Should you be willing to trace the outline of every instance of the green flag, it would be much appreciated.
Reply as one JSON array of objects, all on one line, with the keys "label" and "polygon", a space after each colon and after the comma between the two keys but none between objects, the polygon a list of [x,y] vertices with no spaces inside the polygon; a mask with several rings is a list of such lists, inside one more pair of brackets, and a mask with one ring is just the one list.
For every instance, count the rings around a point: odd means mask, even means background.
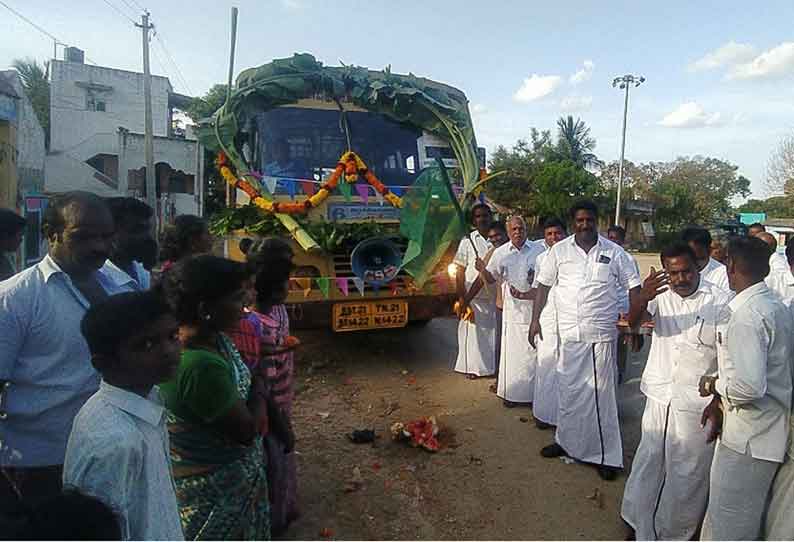
[{"label": "green flag", "polygon": [[317,277],[315,280],[320,290],[325,298],[329,298],[330,284],[330,277]]},{"label": "green flag", "polygon": [[338,187],[346,202],[352,202],[352,190],[351,185],[346,182],[344,178],[341,178]]},{"label": "green flag", "polygon": [[422,287],[432,275],[434,268],[451,245],[457,243],[466,233],[465,227],[461,220],[458,203],[450,187],[444,171],[438,167],[426,168],[403,198],[400,229],[401,234],[409,240],[402,264],[404,269],[413,277],[418,287]]}]

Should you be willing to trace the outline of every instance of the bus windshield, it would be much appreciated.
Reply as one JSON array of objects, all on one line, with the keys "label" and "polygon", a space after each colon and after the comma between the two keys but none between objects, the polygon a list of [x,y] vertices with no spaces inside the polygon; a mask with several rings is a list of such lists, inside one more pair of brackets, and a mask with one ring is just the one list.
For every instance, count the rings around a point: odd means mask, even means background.
[{"label": "bus windshield", "polygon": [[[319,179],[322,171],[334,168],[343,152],[347,150],[347,136],[343,127],[340,111],[297,107],[282,107],[257,114],[255,118],[256,132],[256,150],[254,161],[262,174],[269,176],[302,179]],[[355,151],[382,182],[387,185],[407,186],[413,183],[420,170],[417,152],[417,140],[422,135],[421,131],[395,122],[378,113],[350,111],[346,114],[351,150]]]}]

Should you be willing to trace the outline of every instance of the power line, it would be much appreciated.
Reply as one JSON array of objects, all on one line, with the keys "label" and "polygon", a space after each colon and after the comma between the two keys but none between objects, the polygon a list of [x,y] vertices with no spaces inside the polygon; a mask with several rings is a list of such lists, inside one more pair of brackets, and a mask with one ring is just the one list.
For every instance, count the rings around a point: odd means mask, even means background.
[{"label": "power line", "polygon": [[56,42],[60,41],[53,35],[14,9],[4,2],[0,0],[0,5],[2,5],[11,12],[18,17],[29,24],[48,37]]},{"label": "power line", "polygon": [[134,0],[131,1],[142,11],[145,12],[149,11],[146,8],[141,5],[138,1]]},{"label": "power line", "polygon": [[107,4],[109,6],[121,16],[133,24],[133,25],[137,24],[135,20],[133,20],[130,16],[126,14],[119,8],[108,0],[103,0],[103,2]]},{"label": "power line", "polygon": [[155,32],[155,37],[162,48],[167,58],[172,64],[181,83],[185,88],[189,94],[193,94],[188,83],[181,70],[166,46],[164,41],[161,36],[159,32]]},{"label": "power line", "polygon": [[[123,4],[124,4],[131,10],[129,11],[135,12],[137,11],[136,7],[131,4],[128,0],[121,0]],[[147,10],[143,10],[144,12]]]},{"label": "power line", "polygon": [[[62,41],[52,34],[37,24],[14,9],[2,0],[0,0],[0,4],[7,9],[13,14],[46,36],[54,41],[56,45],[61,45],[68,46],[68,44]],[[85,55],[85,60],[93,64],[97,65],[99,64],[86,56]]]}]

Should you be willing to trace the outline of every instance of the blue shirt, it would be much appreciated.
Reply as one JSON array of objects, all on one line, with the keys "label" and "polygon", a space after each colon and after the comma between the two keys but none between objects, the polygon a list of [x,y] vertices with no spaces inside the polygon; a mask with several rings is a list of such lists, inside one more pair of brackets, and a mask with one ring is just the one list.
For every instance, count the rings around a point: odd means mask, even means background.
[{"label": "blue shirt", "polygon": [[[89,349],[80,331],[80,322],[90,304],[49,255],[36,265],[0,283],[0,379],[11,382],[4,392],[2,407],[7,416],[0,424],[0,466],[24,467],[58,465],[63,463],[67,439],[75,416],[82,405],[99,387],[99,376],[91,365]],[[121,287],[97,270],[97,280],[109,295],[132,290],[128,287]]]},{"label": "blue shirt", "polygon": [[97,498],[111,508],[120,519],[123,540],[183,540],[183,535],[172,474],[165,412],[156,386],[146,398],[102,381],[98,391],[83,406],[76,417],[68,443],[63,474],[64,487],[77,489],[82,493]]},{"label": "blue shirt", "polygon": [[121,289],[128,288],[135,291],[144,291],[149,289],[151,280],[149,271],[146,270],[142,264],[136,261],[132,261],[132,267],[133,275],[131,275],[116,265],[111,260],[107,260],[103,267],[99,270],[105,275],[114,282],[117,287]]}]

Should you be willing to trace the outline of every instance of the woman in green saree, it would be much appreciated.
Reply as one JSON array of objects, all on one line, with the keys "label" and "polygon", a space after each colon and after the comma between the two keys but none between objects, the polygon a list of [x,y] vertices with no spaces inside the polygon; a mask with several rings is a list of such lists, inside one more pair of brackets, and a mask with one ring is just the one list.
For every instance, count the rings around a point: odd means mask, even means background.
[{"label": "woman in green saree", "polygon": [[172,380],[159,387],[168,410],[170,442],[176,491],[185,538],[189,540],[261,540],[270,538],[270,524],[266,464],[260,434],[267,421],[264,382],[252,375],[229,339],[221,332],[240,320],[243,302],[243,286],[247,273],[243,264],[212,256],[198,256],[179,263],[166,274],[162,288],[180,323],[180,336],[184,347],[178,372]]}]

